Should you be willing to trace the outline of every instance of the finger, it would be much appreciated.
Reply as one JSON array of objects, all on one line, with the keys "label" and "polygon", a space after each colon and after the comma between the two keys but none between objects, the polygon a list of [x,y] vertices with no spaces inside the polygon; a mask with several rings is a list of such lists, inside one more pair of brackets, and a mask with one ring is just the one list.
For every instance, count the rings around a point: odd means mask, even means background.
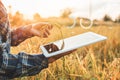
[{"label": "finger", "polygon": [[45,29],[47,35],[50,35],[50,33],[48,29]]},{"label": "finger", "polygon": [[48,28],[50,31],[53,27],[51,24],[48,24]]},{"label": "finger", "polygon": [[33,29],[31,29],[31,32],[36,36],[40,36],[40,34],[37,30]]},{"label": "finger", "polygon": [[34,35],[41,37],[46,38],[50,35],[50,33],[48,29],[42,29],[40,33],[38,32],[40,31],[35,30],[33,31]]},{"label": "finger", "polygon": [[53,27],[53,25],[50,25],[50,29],[54,28]]},{"label": "finger", "polygon": [[65,55],[67,55],[72,53],[77,50],[75,49],[70,51],[69,51],[64,54]]},{"label": "finger", "polygon": [[50,31],[47,30],[46,32],[46,28],[42,33],[43,38],[47,38],[50,33],[47,33]]},{"label": "finger", "polygon": [[44,33],[43,36],[43,38],[47,38],[48,37],[47,33]]},{"label": "finger", "polygon": [[77,50],[75,49],[70,51],[67,53],[71,53]]}]

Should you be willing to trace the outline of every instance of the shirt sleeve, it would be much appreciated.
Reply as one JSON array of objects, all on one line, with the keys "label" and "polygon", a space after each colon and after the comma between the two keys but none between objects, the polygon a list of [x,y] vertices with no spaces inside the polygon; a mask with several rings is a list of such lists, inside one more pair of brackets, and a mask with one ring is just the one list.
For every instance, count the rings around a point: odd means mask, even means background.
[{"label": "shirt sleeve", "polygon": [[2,75],[9,78],[9,79],[18,78],[16,77],[30,76],[38,74],[41,70],[48,67],[48,60],[43,54],[35,55],[31,55],[24,52],[21,52],[16,55],[10,53],[10,44],[6,42],[7,43],[2,43],[0,46],[1,50],[0,61],[0,76]]},{"label": "shirt sleeve", "polygon": [[7,77],[10,79],[18,77],[29,76],[34,75],[38,73],[43,69],[48,67],[48,60],[43,54],[35,55],[30,55],[24,52],[20,52],[16,55],[10,53],[11,42],[14,42],[12,41],[11,40],[11,35],[9,27],[10,27],[7,14],[6,10],[4,6],[1,2],[1,0],[0,1],[0,77],[4,77],[4,79],[2,79],[0,78],[2,80],[6,80],[6,76]]},{"label": "shirt sleeve", "polygon": [[41,70],[48,67],[48,60],[43,54],[35,55],[31,55],[24,52],[20,52],[16,55],[10,53],[10,45],[7,41],[6,43],[0,43],[0,54],[1,52],[0,57],[0,77],[1,75],[5,78],[8,77],[6,78],[10,79],[26,76],[30,76],[38,74]]},{"label": "shirt sleeve", "polygon": [[35,55],[31,55],[24,52],[20,52],[16,55],[10,53],[10,45],[8,41],[10,40],[6,41],[8,42],[0,43],[0,76],[3,75],[1,76],[8,77],[10,79],[20,77],[27,76],[31,76],[37,74],[43,69],[48,67],[48,60],[43,54]]},{"label": "shirt sleeve", "polygon": [[[6,69],[5,69],[8,74],[6,75],[10,78],[9,79],[20,77],[26,76],[30,76],[38,74],[41,70],[48,67],[48,62],[47,58],[44,58],[46,57],[42,54],[36,55],[31,55],[25,53],[25,52],[21,52],[17,55],[9,55],[7,67],[6,65]],[[10,73],[8,72],[11,71]]]}]

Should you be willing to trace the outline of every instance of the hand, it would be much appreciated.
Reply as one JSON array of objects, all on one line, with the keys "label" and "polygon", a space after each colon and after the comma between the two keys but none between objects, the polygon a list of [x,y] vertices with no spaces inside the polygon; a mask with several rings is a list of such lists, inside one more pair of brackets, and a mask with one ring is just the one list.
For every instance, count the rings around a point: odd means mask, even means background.
[{"label": "hand", "polygon": [[43,38],[47,38],[50,34],[50,30],[51,30],[53,26],[50,24],[46,22],[40,22],[35,24],[29,25],[27,26],[31,26],[30,33],[34,36],[42,37]]},{"label": "hand", "polygon": [[75,49],[76,50],[72,50],[58,55],[51,57],[48,58],[48,63],[51,63],[64,56],[72,53],[77,50]]}]

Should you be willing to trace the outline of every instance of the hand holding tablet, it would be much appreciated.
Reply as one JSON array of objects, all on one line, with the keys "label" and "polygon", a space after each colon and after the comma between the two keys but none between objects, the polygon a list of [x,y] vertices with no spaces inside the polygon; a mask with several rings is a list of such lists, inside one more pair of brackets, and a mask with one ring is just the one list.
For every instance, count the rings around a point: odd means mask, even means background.
[{"label": "hand holding tablet", "polygon": [[[40,47],[43,53],[46,57],[51,57],[56,55],[63,54],[66,52],[68,52],[75,49],[85,46],[92,44],[97,42],[102,41],[107,39],[107,37],[97,34],[93,32],[88,32],[84,33],[74,36],[60,40],[46,44],[47,45],[41,45]],[[64,40],[64,46],[61,50],[61,44]]]}]

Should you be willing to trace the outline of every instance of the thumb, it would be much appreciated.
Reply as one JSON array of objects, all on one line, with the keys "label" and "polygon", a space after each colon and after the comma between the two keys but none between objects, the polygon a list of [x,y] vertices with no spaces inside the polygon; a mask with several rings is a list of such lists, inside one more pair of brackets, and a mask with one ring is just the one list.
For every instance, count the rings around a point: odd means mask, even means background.
[{"label": "thumb", "polygon": [[40,32],[37,30],[33,28],[32,27],[31,32],[34,36],[39,36],[40,38]]}]

